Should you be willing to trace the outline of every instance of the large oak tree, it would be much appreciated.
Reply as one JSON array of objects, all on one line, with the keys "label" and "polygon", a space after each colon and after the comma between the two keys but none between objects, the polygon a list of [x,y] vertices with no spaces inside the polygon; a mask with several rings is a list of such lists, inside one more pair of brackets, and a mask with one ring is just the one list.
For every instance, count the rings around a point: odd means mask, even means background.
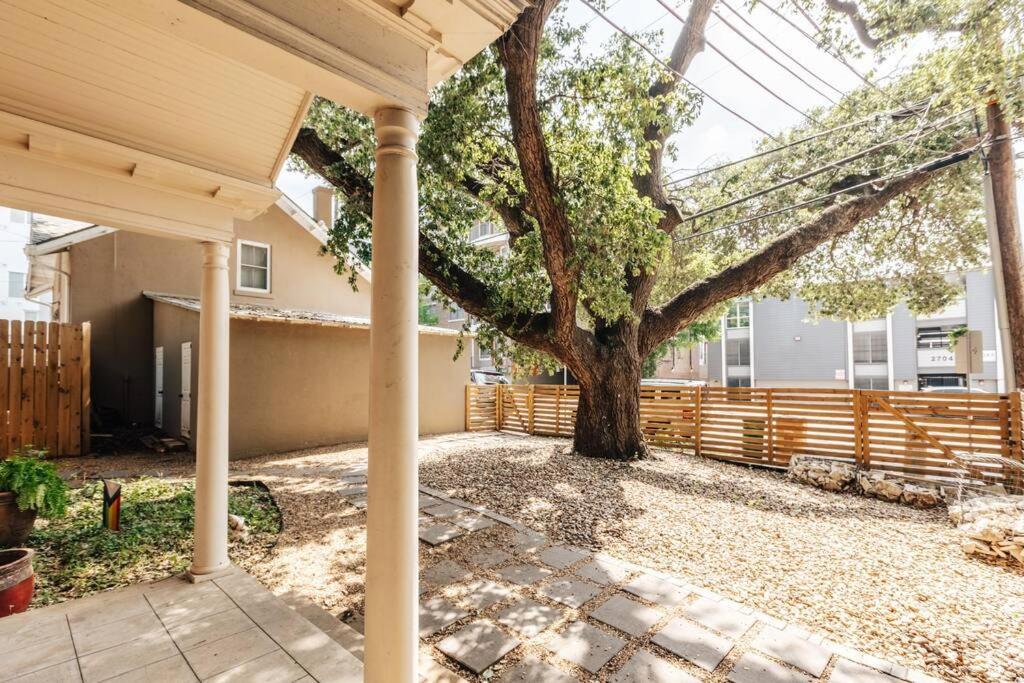
[{"label": "large oak tree", "polygon": [[[919,311],[939,309],[956,293],[944,274],[985,260],[977,164],[953,164],[981,144],[965,108],[984,102],[971,88],[950,86],[951,55],[961,55],[976,17],[938,0],[934,12],[922,11],[923,0],[906,5],[919,14],[875,17],[874,33],[892,23],[900,31],[918,33],[956,24],[961,42],[937,46],[901,78],[882,86],[866,85],[831,108],[813,111],[815,123],[764,139],[763,150],[838,126],[839,130],[787,149],[681,183],[665,172],[696,115],[711,104],[682,77],[701,52],[715,0],[692,0],[663,68],[621,35],[596,53],[586,39],[586,27],[569,23],[557,0],[537,0],[494,45],[434,92],[420,141],[420,272],[440,293],[485,323],[479,334],[523,361],[553,359],[577,376],[581,392],[573,447],[582,455],[621,458],[641,457],[647,452],[639,420],[639,383],[643,358],[684,329],[718,315],[730,299],[755,292],[800,293],[826,314],[854,317],[880,314],[903,298]],[[317,101],[292,150],[303,166],[332,183],[343,202],[328,245],[343,272],[350,257],[368,262],[374,140],[370,121],[325,101]],[[477,220],[499,220],[509,232],[511,252],[506,259],[468,246],[468,228]],[[817,9],[847,20],[851,7],[830,0]],[[787,181],[785,188],[745,200],[756,190]],[[996,90],[1008,82],[989,77],[983,85]],[[831,197],[776,213],[824,193]],[[854,156],[817,174],[818,166]],[[652,46],[659,43],[654,34],[637,37]],[[702,208],[732,205],[697,217]]]}]

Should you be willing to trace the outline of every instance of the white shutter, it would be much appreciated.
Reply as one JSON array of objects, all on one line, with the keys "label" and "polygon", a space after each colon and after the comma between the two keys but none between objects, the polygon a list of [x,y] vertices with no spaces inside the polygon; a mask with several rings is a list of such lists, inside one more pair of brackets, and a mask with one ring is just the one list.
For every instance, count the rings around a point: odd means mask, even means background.
[{"label": "white shutter", "polygon": [[163,398],[164,384],[164,348],[160,346],[155,348],[154,355],[154,365],[155,373],[154,380],[155,392],[154,401],[154,426],[158,428],[163,428],[163,412],[164,402]]},{"label": "white shutter", "polygon": [[191,438],[191,375],[192,353],[192,342],[183,342],[181,348],[181,416],[180,420],[181,428],[181,435],[187,438]]}]

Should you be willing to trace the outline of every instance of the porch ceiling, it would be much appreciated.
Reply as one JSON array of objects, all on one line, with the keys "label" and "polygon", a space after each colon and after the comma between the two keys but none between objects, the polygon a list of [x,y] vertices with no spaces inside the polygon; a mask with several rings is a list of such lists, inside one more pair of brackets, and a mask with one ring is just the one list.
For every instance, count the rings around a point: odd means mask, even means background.
[{"label": "porch ceiling", "polygon": [[229,239],[234,218],[249,219],[266,209],[279,195],[272,187],[315,92],[366,114],[388,105],[425,113],[429,87],[446,77],[500,35],[529,2],[518,0],[199,0],[0,0],[0,204],[116,227],[202,239]]}]

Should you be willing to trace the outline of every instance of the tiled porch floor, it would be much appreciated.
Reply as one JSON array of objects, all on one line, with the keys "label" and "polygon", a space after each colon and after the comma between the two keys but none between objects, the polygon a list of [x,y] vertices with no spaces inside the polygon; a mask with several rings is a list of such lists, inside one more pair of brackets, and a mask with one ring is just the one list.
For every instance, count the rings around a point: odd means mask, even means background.
[{"label": "tiled porch floor", "polygon": [[296,681],[362,681],[362,663],[343,647],[241,570],[234,569],[215,580],[194,584],[180,577],[136,586],[17,615],[0,620],[0,680],[48,683],[110,681],[131,681],[168,683],[203,681],[287,682]]}]

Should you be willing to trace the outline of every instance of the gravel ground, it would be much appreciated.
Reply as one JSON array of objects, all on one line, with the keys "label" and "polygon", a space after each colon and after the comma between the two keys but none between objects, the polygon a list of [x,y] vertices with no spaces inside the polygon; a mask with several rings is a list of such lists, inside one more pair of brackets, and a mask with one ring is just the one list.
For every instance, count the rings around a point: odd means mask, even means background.
[{"label": "gravel ground", "polygon": [[489,435],[424,454],[420,468],[421,482],[507,515],[555,538],[677,575],[777,617],[825,633],[834,640],[950,680],[1013,681],[1024,673],[1024,571],[965,556],[959,549],[959,538],[941,510],[924,511],[848,494],[829,493],[788,481],[777,473],[667,452],[637,464],[585,460],[567,453],[567,440]]},{"label": "gravel ground", "polygon": [[[514,518],[557,539],[674,574],[774,616],[826,634],[831,639],[949,680],[1014,681],[1024,670],[1024,600],[1024,571],[967,557],[959,549],[959,539],[942,511],[923,511],[847,494],[834,494],[788,482],[780,474],[663,451],[641,463],[586,461],[566,453],[566,440],[498,435],[462,435],[425,439],[421,444],[420,482]],[[366,458],[365,444],[352,445],[232,462],[233,476],[258,478],[269,485],[282,511],[284,529],[271,556],[248,571],[277,592],[296,590],[338,614],[361,609],[365,543],[365,515],[344,503],[336,491],[338,475]],[[108,457],[67,462],[81,475],[105,471],[187,474],[193,469],[187,457]],[[436,551],[421,550],[421,563],[429,566]]]}]

